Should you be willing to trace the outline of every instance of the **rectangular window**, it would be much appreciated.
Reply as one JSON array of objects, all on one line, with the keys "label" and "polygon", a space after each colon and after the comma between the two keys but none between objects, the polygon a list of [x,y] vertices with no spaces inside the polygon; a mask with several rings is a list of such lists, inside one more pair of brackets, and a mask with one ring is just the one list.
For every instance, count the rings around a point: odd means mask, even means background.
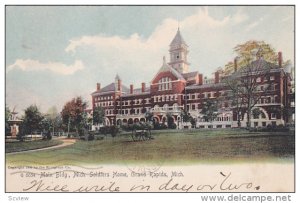
[{"label": "rectangular window", "polygon": [[222,128],[222,125],[217,125],[216,127],[218,128]]},{"label": "rectangular window", "polygon": [[276,114],[275,113],[271,113],[271,119],[276,119]]},{"label": "rectangular window", "polygon": [[231,128],[231,125],[226,125],[225,127],[227,128]]},{"label": "rectangular window", "polygon": [[195,106],[196,105],[192,104],[192,110],[195,110]]},{"label": "rectangular window", "polygon": [[256,80],[256,82],[261,82],[261,78],[259,76]]},{"label": "rectangular window", "polygon": [[258,126],[258,122],[254,122],[254,127],[257,127]]},{"label": "rectangular window", "polygon": [[266,122],[262,122],[262,126],[265,127],[266,126]]}]

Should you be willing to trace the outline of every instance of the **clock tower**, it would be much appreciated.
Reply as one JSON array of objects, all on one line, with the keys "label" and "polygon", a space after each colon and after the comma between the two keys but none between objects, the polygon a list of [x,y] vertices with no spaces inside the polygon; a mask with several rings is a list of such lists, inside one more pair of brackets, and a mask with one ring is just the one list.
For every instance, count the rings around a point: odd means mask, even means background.
[{"label": "clock tower", "polygon": [[180,33],[179,27],[178,30],[175,36],[170,45],[169,54],[170,52],[170,60],[169,64],[172,68],[176,69],[179,73],[186,73],[189,71],[189,67],[190,63],[188,63],[187,58],[188,50],[188,46],[185,42]]}]

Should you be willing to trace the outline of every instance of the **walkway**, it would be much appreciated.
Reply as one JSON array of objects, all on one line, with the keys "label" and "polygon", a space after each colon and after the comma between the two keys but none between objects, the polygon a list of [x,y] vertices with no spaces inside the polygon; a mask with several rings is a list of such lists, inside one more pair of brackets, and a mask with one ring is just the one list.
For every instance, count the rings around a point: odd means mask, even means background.
[{"label": "walkway", "polygon": [[76,139],[59,139],[63,141],[63,143],[61,144],[49,147],[42,148],[29,150],[17,152],[5,153],[8,154],[18,154],[32,152],[41,151],[54,149],[61,148],[74,144],[76,141]]}]

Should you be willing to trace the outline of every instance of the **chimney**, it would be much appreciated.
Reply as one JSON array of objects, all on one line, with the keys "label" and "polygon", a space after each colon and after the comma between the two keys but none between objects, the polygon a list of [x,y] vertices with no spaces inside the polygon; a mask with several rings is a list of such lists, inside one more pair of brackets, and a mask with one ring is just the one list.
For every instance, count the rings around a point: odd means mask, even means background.
[{"label": "chimney", "polygon": [[282,68],[282,52],[278,52],[278,62],[279,68]]},{"label": "chimney", "polygon": [[133,85],[131,83],[130,88],[130,94],[133,94]]},{"label": "chimney", "polygon": [[97,83],[96,88],[96,89],[98,92],[101,88],[101,84],[99,83]]},{"label": "chimney", "polygon": [[215,72],[215,83],[219,83],[220,80],[219,76],[219,72],[217,72],[219,71]]},{"label": "chimney", "polygon": [[236,72],[238,67],[237,62],[237,58],[234,58],[234,72]]},{"label": "chimney", "polygon": [[121,91],[121,87],[122,83],[121,85],[121,81],[122,80],[118,79],[117,84],[117,90],[120,91]]},{"label": "chimney", "polygon": [[144,92],[145,92],[145,83],[143,81],[142,86],[142,87],[141,91]]},{"label": "chimney", "polygon": [[199,79],[199,85],[203,85],[203,75],[201,74],[198,75]]}]

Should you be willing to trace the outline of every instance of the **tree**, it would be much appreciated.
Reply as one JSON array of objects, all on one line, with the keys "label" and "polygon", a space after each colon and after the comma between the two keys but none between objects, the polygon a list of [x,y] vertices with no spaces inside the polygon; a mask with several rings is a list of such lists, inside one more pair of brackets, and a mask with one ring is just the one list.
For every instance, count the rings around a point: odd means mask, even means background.
[{"label": "tree", "polygon": [[204,102],[203,103],[202,109],[200,113],[203,114],[203,118],[208,122],[212,122],[218,115],[218,109],[217,102],[212,100],[208,100]]},{"label": "tree", "polygon": [[264,57],[264,60],[268,61],[268,62],[276,64],[277,62],[277,55],[275,51],[271,46],[271,45],[264,42],[265,41],[259,41],[251,40],[242,44],[238,44],[234,49],[234,51],[237,55],[239,59],[238,62],[238,67],[242,67],[247,66],[250,62],[255,61],[257,57]]},{"label": "tree", "polygon": [[153,113],[149,111],[148,110],[145,114],[146,123],[147,122],[152,121],[153,117]]},{"label": "tree", "polygon": [[[239,69],[242,67],[249,65],[249,62],[251,62],[255,61],[257,57],[259,57],[263,56],[264,60],[271,63],[276,64],[278,63],[276,51],[271,47],[271,45],[264,42],[265,41],[259,41],[251,40],[241,44],[239,44],[233,49],[237,56],[236,59],[239,59],[235,62],[237,62],[237,69]],[[234,73],[234,63],[231,61],[225,65],[223,69],[225,75],[229,75],[233,73]],[[291,65],[291,63],[288,59],[288,61],[283,61],[283,67]]]},{"label": "tree", "polygon": [[50,108],[49,108],[46,115],[45,116],[45,120],[46,118],[45,122],[48,123],[49,127],[49,130],[53,130],[52,131],[54,134],[55,130],[57,130],[61,127],[62,123],[61,115],[58,112],[56,107],[54,106]]},{"label": "tree", "polygon": [[167,119],[167,124],[168,128],[171,128],[173,126],[174,122],[174,118],[173,118],[171,113],[168,112],[166,115]]},{"label": "tree", "polygon": [[232,108],[232,109],[236,114],[237,115],[238,127],[241,127],[241,113],[245,105],[245,100],[242,96],[241,98],[240,96],[242,92],[243,88],[240,84],[238,79],[233,79],[233,77],[225,77],[224,80],[227,86],[228,88],[229,86],[229,91],[226,91],[226,92],[222,98],[225,101],[229,103]]},{"label": "tree", "polygon": [[258,108],[254,108],[252,111],[253,118],[258,119],[259,117],[262,113],[260,109]]},{"label": "tree", "polygon": [[242,98],[245,104],[247,116],[247,127],[251,127],[251,116],[253,107],[255,106],[265,93],[265,91],[267,91],[271,88],[272,84],[270,82],[264,85],[264,89],[259,89],[262,87],[260,81],[265,79],[270,74],[270,70],[271,64],[263,60],[258,60],[256,61],[251,63],[247,66],[241,68],[237,74],[233,74],[231,78],[233,79],[231,80],[237,80],[237,81],[239,88],[239,97]]},{"label": "tree", "polygon": [[42,122],[42,121],[44,118],[39,110],[36,105],[32,105],[25,109],[25,115],[23,121],[23,132],[26,134],[31,134],[35,131],[41,131],[43,127]]},{"label": "tree", "polygon": [[87,121],[86,120],[86,116],[84,110],[87,106],[87,103],[80,97],[76,97],[66,103],[63,108],[61,112],[62,120],[64,125],[68,127],[68,133],[70,129],[75,131],[78,132],[81,128],[85,126]]},{"label": "tree", "polygon": [[8,106],[6,106],[5,109],[5,135],[9,134],[10,132],[10,127],[8,121],[9,120],[11,116],[11,112]]},{"label": "tree", "polygon": [[101,107],[99,106],[95,108],[93,112],[93,123],[95,124],[99,124],[104,123],[105,115],[104,109]]},{"label": "tree", "polygon": [[184,123],[185,122],[190,122],[191,121],[191,117],[189,113],[185,110],[184,109],[181,113],[181,117]]},{"label": "tree", "polygon": [[224,71],[231,74],[226,77],[225,82],[232,92],[233,103],[235,108],[238,112],[237,113],[239,119],[240,112],[244,108],[247,115],[247,127],[251,127],[251,120],[252,110],[256,104],[260,101],[264,92],[269,90],[272,85],[270,82],[262,87],[261,80],[265,80],[269,76],[271,68],[277,63],[277,56],[274,50],[271,46],[262,41],[247,41],[246,43],[237,45],[234,49],[237,55],[237,66],[238,70],[234,72],[232,71]]}]

